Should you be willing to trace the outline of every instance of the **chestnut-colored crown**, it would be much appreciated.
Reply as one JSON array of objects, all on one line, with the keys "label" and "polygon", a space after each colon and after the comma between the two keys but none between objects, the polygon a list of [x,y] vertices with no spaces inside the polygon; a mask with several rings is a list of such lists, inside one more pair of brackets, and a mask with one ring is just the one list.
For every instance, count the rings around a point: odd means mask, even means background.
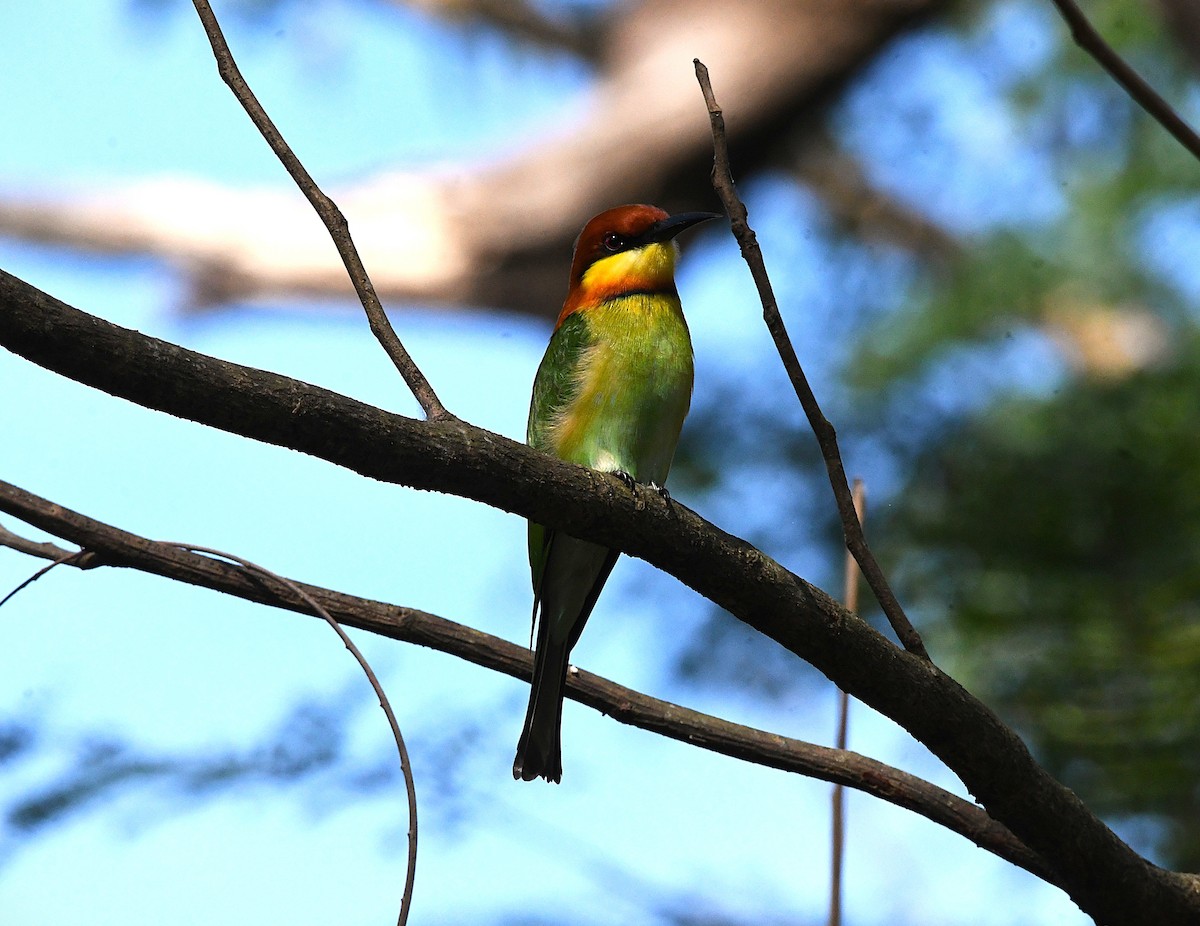
[{"label": "chestnut-colored crown", "polygon": [[585,226],[576,241],[570,281],[572,286],[578,285],[588,267],[598,260],[615,253],[641,244],[640,238],[659,223],[670,217],[666,211],[654,206],[642,204],[630,204],[612,208],[596,215]]}]

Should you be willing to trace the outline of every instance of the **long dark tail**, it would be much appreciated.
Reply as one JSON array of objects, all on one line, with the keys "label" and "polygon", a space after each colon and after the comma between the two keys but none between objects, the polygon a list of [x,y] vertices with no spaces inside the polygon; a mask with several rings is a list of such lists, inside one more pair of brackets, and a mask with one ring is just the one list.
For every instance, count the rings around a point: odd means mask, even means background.
[{"label": "long dark tail", "polygon": [[513,769],[513,777],[529,781],[539,776],[556,783],[561,780],[561,725],[564,687],[568,667],[569,649],[564,642],[554,643],[549,633],[549,622],[543,618],[539,623],[534,669],[526,718],[517,748]]},{"label": "long dark tail", "polygon": [[562,776],[560,737],[564,691],[570,653],[581,633],[602,588],[618,557],[617,552],[564,535],[551,536],[535,608],[537,628],[535,658],[528,708],[513,767],[514,778],[530,781],[539,776],[557,784]]}]

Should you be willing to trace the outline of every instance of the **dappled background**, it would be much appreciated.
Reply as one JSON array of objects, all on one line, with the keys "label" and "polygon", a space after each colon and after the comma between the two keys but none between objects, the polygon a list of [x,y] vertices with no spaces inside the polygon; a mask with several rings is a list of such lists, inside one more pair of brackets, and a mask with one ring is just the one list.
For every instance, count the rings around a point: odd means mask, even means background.
[{"label": "dappled background", "polygon": [[[937,661],[1020,730],[1041,760],[1140,849],[1169,866],[1200,870],[1200,623],[1197,274],[1200,167],[1073,46],[1048,0],[959,5],[930,2],[401,3],[376,0],[230,2],[215,5],[248,80],[317,179],[339,198],[404,341],[454,413],[511,437],[522,435],[531,378],[563,294],[572,238],[590,214],[621,201],[710,210],[708,127],[690,59],[705,60],[731,129],[735,167],[802,362],[870,495],[868,533]],[[89,922],[387,922],[399,903],[406,819],[390,737],[368,689],[327,627],[142,575],[58,569],[0,609],[0,921],[66,921],[86,902]],[[1,14],[0,266],[82,309],[203,352],[292,375],[409,414],[417,408],[368,332],[321,228],[222,84],[190,6],[111,0]],[[828,787],[688,749],[567,705],[562,786],[514,783],[508,774],[525,700],[524,685],[424,650],[357,635],[382,677],[411,744],[423,818],[414,922],[731,924],[822,921],[828,869]],[[427,610],[520,642],[528,638],[529,589],[521,521],[467,502],[374,484],[314,461],[157,415],[71,384],[4,353],[0,358],[0,477],[144,536],[223,547],[295,578]],[[697,391],[671,484],[674,497],[837,595],[840,538],[821,463],[772,350],[733,240],[709,226],[685,240],[679,282],[697,350]],[[621,561],[573,658],[581,665],[656,695],[795,737],[832,740],[834,692],[818,674],[645,564]],[[855,923],[1062,923],[1083,920],[1063,895],[897,808],[851,799],[847,916]],[[1101,31],[1195,123],[1200,42],[1183,0],[1146,5],[1106,0],[1086,7]],[[891,724],[856,706],[850,745],[954,788],[953,780]],[[1,594],[40,564],[1,550]]]}]

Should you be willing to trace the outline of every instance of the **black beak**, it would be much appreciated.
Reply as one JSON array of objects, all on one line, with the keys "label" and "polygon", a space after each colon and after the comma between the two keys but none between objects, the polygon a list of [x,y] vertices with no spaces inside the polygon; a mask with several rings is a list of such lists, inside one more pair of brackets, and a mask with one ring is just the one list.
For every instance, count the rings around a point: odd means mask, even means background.
[{"label": "black beak", "polygon": [[654,224],[639,237],[643,243],[663,242],[671,240],[683,231],[698,224],[714,219],[720,219],[726,217],[721,214],[702,212],[688,212],[673,215]]}]

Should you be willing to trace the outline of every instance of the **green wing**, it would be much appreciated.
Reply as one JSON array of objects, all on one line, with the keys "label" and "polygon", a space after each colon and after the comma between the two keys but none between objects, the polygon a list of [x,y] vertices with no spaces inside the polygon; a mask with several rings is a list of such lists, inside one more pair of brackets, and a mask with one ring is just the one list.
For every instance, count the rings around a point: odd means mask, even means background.
[{"label": "green wing", "polygon": [[527,442],[530,446],[550,453],[554,452],[548,441],[548,428],[559,410],[570,403],[578,391],[576,376],[582,355],[592,342],[587,322],[582,313],[576,313],[567,317],[553,334],[535,377],[531,405],[527,427]]},{"label": "green wing", "polygon": [[[577,372],[582,354],[590,345],[592,340],[584,313],[574,313],[566,318],[553,334],[535,377],[527,428],[527,443],[532,447],[554,455],[554,450],[549,441],[549,428],[560,410],[571,402],[578,391]],[[535,600],[540,593],[541,580],[553,532],[531,521],[528,528],[529,557]]]}]

